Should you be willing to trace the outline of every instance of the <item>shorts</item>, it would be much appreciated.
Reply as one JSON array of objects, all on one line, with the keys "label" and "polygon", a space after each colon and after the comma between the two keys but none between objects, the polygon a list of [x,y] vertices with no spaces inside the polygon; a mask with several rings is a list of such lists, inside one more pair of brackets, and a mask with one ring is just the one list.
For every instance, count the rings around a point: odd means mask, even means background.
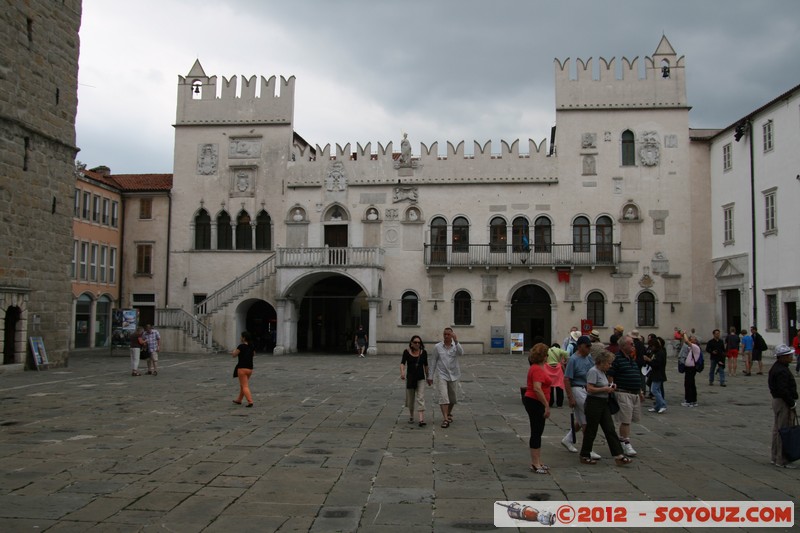
[{"label": "shorts", "polygon": [[764,352],[758,351],[753,351],[752,354],[752,361],[761,361],[762,359],[762,353]]},{"label": "shorts", "polygon": [[727,352],[727,358],[730,359],[735,359],[737,358],[739,353],[738,349],[729,349]]},{"label": "shorts", "polygon": [[434,383],[439,405],[448,404],[456,404],[457,402],[456,388],[458,383],[457,381],[448,381],[438,377]]},{"label": "shorts", "polygon": [[576,404],[573,411],[576,423],[582,426],[586,425],[587,423],[584,407],[587,395],[586,387],[576,386],[571,387],[572,394]]},{"label": "shorts", "polygon": [[617,414],[613,415],[616,422],[622,424],[629,424],[633,422],[639,422],[641,414],[641,403],[639,395],[618,391],[615,394],[617,400],[620,406],[620,410]]},{"label": "shorts", "polygon": [[151,355],[150,358],[152,361],[157,362],[158,360],[158,352],[154,351],[151,351],[150,354]]}]

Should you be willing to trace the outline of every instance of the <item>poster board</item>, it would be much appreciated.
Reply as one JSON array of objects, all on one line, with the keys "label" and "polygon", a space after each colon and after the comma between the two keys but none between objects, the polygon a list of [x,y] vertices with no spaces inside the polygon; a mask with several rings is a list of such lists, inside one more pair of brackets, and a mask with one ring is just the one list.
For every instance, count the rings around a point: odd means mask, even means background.
[{"label": "poster board", "polygon": [[510,346],[511,354],[520,353],[518,354],[524,353],[524,333],[511,333],[510,338]]},{"label": "poster board", "polygon": [[29,337],[29,341],[32,353],[34,365],[38,371],[43,367],[46,368],[49,364],[44,343],[42,337],[38,336],[34,337]]},{"label": "poster board", "polygon": [[123,347],[128,348],[130,345],[130,337],[136,330],[138,326],[139,316],[139,311],[136,309],[114,309],[112,313],[112,326],[111,347]]}]

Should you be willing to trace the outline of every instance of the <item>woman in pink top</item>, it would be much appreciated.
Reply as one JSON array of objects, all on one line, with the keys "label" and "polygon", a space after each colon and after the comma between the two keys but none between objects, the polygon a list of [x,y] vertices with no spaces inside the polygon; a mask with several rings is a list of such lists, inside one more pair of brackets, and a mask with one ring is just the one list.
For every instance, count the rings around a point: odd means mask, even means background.
[{"label": "woman in pink top", "polygon": [[531,350],[528,359],[530,365],[527,376],[527,388],[522,400],[529,417],[531,429],[531,436],[529,441],[531,464],[530,469],[537,474],[549,474],[549,467],[543,464],[540,457],[541,441],[546,419],[550,416],[549,404],[551,381],[544,367],[544,363],[547,357],[548,346],[543,343],[537,343]]}]

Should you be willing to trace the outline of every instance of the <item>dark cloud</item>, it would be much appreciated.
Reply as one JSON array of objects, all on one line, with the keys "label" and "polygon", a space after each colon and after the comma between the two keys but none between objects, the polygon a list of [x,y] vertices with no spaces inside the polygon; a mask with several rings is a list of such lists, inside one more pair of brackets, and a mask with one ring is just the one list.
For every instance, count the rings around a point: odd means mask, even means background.
[{"label": "dark cloud", "polygon": [[[81,70],[82,81],[99,89],[82,88],[77,137],[87,164],[108,164],[116,172],[162,172],[171,170],[176,75],[185,74],[198,56],[209,75],[297,75],[296,128],[313,145],[399,141],[402,130],[416,142],[438,142],[442,151],[449,139],[454,142],[493,139],[493,149],[499,150],[499,139],[528,141],[547,137],[554,118],[553,58],[615,58],[651,56],[664,33],[679,55],[686,55],[690,124],[696,127],[723,127],[800,82],[796,67],[800,44],[800,3],[795,0],[774,0],[766,4],[747,0],[602,1],[458,0],[387,2],[364,0],[275,0],[260,2],[241,0],[144,0],[135,4],[84,0]],[[95,135],[103,129],[92,124],[112,116],[124,135]],[[135,98],[142,77],[126,78],[133,70],[143,72],[149,86]],[[147,153],[130,154],[131,145]]]}]

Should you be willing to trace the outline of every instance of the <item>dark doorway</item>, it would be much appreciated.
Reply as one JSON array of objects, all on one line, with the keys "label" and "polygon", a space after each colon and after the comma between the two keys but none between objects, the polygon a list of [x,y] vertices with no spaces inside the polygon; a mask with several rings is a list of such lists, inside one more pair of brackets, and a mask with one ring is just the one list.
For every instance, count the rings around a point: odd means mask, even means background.
[{"label": "dark doorway", "polygon": [[[348,225],[337,224],[339,225],[325,225],[325,245],[331,248],[346,248],[348,245]],[[338,265],[347,264],[346,250],[332,250],[328,250],[328,260],[330,265]]]},{"label": "dark doorway", "polygon": [[788,332],[788,336],[786,340],[787,345],[792,346],[792,342],[798,331],[797,318],[797,306],[796,302],[788,302],[785,304],[786,318],[786,331]]},{"label": "dark doorway", "polygon": [[720,328],[726,330],[733,326],[736,327],[736,332],[741,331],[742,327],[741,310],[741,304],[740,291],[737,289],[724,290],[725,319],[724,328]]},{"label": "dark doorway", "polygon": [[265,301],[259,300],[248,309],[246,317],[246,329],[253,337],[255,350],[259,353],[272,353],[276,344],[276,323],[277,315],[275,309]]},{"label": "dark doorway", "polygon": [[524,333],[524,347],[527,352],[533,345],[534,338],[541,337],[546,344],[551,344],[551,301],[549,295],[543,288],[531,284],[520,288],[512,295],[511,326],[511,333]]},{"label": "dark doorway", "polygon": [[151,306],[135,306],[133,307],[139,311],[139,321],[138,325],[142,327],[146,326],[148,324],[155,325],[155,307]]},{"label": "dark doorway", "polygon": [[356,282],[344,276],[334,275],[315,284],[305,295],[300,306],[298,321],[298,332],[297,347],[299,352],[310,351],[326,353],[353,353],[353,340],[357,326],[361,324],[368,330],[367,320],[362,320],[362,313],[353,314],[353,301],[365,298],[362,289]]},{"label": "dark doorway", "polygon": [[11,306],[7,308],[5,315],[4,340],[3,359],[3,364],[11,364],[15,363],[15,349],[17,338],[17,325],[21,318],[21,309],[16,306]]}]

